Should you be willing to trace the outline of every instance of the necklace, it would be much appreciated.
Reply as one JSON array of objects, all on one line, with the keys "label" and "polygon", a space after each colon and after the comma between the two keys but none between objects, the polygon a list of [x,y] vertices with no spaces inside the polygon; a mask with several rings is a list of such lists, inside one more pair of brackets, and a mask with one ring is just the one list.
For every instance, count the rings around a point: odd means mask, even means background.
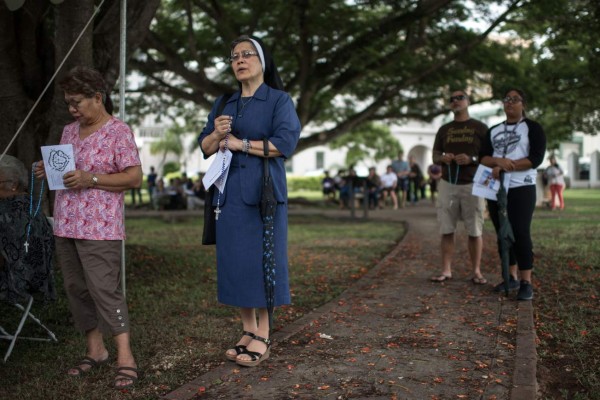
[{"label": "necklace", "polygon": [[460,167],[461,166],[457,164],[456,167],[456,173],[455,178],[453,183],[452,178],[451,167],[449,163],[448,165],[448,172],[449,178],[448,176],[449,182],[450,184],[455,185],[457,184],[459,173]]},{"label": "necklace", "polygon": [[238,113],[238,118],[242,118],[243,116],[243,111],[246,106],[247,105],[252,101],[254,97],[252,95],[249,99],[244,102],[244,98],[242,97],[240,97],[241,103],[241,107]]},{"label": "necklace", "polygon": [[[220,212],[221,214],[220,203],[221,191],[217,188],[218,195],[217,200],[217,206],[214,212],[215,212],[215,220],[219,219]],[[226,166],[225,157],[223,157],[223,162],[221,168],[220,183],[221,187],[224,179],[224,174]],[[227,134],[225,138],[224,147],[223,151],[225,152],[228,148],[228,140],[229,134]]]},{"label": "necklace", "polygon": [[514,129],[510,132],[507,127],[507,122],[505,119],[504,124],[504,142],[505,140],[502,158],[505,158],[507,153],[509,137],[509,134],[514,134],[523,120],[523,118],[521,118],[515,125]]},{"label": "necklace", "polygon": [[42,197],[44,189],[44,181],[42,180],[38,201],[35,211],[33,213],[33,195],[35,183],[34,172],[37,162],[32,165],[31,182],[30,194],[29,213],[29,221],[26,227],[27,230],[26,235],[26,240],[24,244],[25,252],[28,253],[29,242],[32,220],[37,216],[39,212],[41,207]]}]

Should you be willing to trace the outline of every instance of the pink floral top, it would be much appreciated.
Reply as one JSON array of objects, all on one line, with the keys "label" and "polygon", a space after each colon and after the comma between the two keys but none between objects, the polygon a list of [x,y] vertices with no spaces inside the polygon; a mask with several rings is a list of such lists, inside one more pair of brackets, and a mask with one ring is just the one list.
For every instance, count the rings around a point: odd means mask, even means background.
[{"label": "pink floral top", "polygon": [[[121,240],[125,238],[123,211],[124,193],[101,190],[92,187],[87,189],[79,190],[57,190],[55,198],[54,219],[54,235],[61,237],[90,240]],[[118,173],[129,167],[141,165],[138,151],[133,134],[128,125],[114,117],[98,130],[81,141],[79,134],[79,123],[75,122],[68,125],[64,128],[60,144],[73,144],[76,169],[101,174],[107,174]]]}]

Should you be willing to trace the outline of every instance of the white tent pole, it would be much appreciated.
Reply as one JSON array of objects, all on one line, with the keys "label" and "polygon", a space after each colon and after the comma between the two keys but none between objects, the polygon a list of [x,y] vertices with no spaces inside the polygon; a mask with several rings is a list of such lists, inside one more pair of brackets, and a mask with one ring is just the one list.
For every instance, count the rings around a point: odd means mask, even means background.
[{"label": "white tent pole", "polygon": [[[121,0],[120,17],[120,67],[119,78],[120,86],[119,90],[120,96],[119,109],[119,113],[121,121],[126,122],[125,103],[126,67],[126,36],[127,20],[126,16],[127,2],[126,0]],[[122,278],[122,289],[124,297],[126,297],[126,266],[125,241],[123,238],[122,243],[121,276]],[[123,226],[125,226],[125,205],[123,202]]]}]

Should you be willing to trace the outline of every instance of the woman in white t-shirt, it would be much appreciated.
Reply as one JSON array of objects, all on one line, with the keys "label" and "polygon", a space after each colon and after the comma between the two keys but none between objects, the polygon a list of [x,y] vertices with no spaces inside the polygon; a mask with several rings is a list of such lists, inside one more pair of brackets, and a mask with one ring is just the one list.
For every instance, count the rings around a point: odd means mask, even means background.
[{"label": "woman in white t-shirt", "polygon": [[[519,290],[517,300],[533,300],[533,289],[531,283],[533,264],[533,248],[530,229],[536,202],[536,186],[537,168],[543,160],[546,148],[546,137],[540,124],[525,117],[526,99],[524,92],[517,89],[509,89],[502,100],[507,120],[490,128],[481,150],[481,163],[493,169],[493,177],[499,179],[501,173],[510,173],[507,198],[507,213],[514,235],[514,242],[510,250],[510,279],[508,283],[510,290]],[[497,233],[500,227],[497,201],[488,200],[488,209]],[[495,287],[494,291],[501,291],[504,287],[504,281]],[[517,280],[517,269],[520,275],[521,281]]]},{"label": "woman in white t-shirt", "polygon": [[390,196],[392,200],[394,210],[398,209],[398,201],[396,193],[396,190],[398,178],[391,165],[388,165],[386,169],[386,173],[382,175],[380,179],[382,187],[382,202],[379,208],[383,208],[385,206],[387,197]]}]

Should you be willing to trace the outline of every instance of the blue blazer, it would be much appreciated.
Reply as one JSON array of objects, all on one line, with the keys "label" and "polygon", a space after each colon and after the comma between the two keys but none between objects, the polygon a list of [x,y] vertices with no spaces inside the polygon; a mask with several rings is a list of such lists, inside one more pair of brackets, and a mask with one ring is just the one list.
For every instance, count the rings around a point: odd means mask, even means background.
[{"label": "blue blazer", "polygon": [[[241,91],[234,93],[227,102],[221,114],[233,116],[232,134],[241,139],[260,141],[265,137],[282,153],[281,157],[269,158],[269,170],[273,180],[276,200],[280,203],[287,203],[287,187],[284,160],[291,157],[297,145],[301,130],[301,125],[291,98],[287,93],[270,87],[263,83],[254,94],[254,99],[244,107],[242,118],[238,117],[238,113]],[[234,151],[230,168],[240,168],[241,178],[240,183],[241,187],[242,199],[247,205],[259,205],[262,188],[263,166],[263,158]],[[198,139],[201,148],[203,139],[214,131],[214,120],[222,95],[215,102],[209,115],[208,120]],[[223,203],[226,199],[226,193],[221,198]],[[210,156],[203,153],[205,159]]]}]

